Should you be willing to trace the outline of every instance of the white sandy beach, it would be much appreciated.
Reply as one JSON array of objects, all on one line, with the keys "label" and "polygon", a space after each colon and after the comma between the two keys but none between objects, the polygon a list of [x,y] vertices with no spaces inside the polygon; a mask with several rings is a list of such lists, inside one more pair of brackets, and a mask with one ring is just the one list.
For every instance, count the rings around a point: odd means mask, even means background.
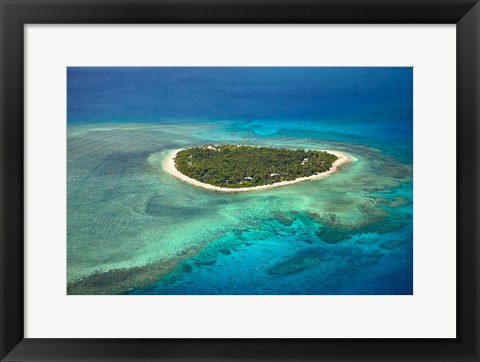
[{"label": "white sandy beach", "polygon": [[337,151],[325,150],[325,151],[338,157],[329,170],[320,174],[299,178],[289,181],[283,181],[272,184],[258,186],[254,187],[232,188],[226,188],[212,185],[200,182],[185,175],[176,169],[174,160],[178,152],[183,149],[177,149],[170,152],[165,159],[163,163],[163,170],[168,173],[192,185],[204,188],[212,191],[229,192],[239,192],[254,191],[268,189],[292,184],[305,181],[324,178],[336,172],[340,166],[352,160],[351,157]]}]

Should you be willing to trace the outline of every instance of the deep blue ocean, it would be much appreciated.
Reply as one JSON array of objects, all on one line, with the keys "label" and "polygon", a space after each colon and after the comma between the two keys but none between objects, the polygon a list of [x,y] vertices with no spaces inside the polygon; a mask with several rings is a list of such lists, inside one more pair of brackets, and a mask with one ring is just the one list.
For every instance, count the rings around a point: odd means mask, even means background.
[{"label": "deep blue ocean", "polygon": [[[409,67],[108,67],[68,67],[67,74],[68,173],[68,220],[67,271],[69,294],[413,294],[413,69]],[[239,142],[280,147],[329,149],[347,152],[355,160],[328,178],[268,190],[234,194],[217,193],[191,186],[163,172],[161,164],[169,150],[197,145]]]}]

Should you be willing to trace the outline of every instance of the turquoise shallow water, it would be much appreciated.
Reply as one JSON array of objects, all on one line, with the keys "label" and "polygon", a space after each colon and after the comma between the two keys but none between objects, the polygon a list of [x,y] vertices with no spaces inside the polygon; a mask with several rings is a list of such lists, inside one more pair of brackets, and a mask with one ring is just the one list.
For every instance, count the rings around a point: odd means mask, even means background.
[{"label": "turquoise shallow water", "polygon": [[[68,217],[67,274],[68,294],[413,294],[413,183],[411,119],[404,120],[391,104],[387,116],[367,118],[368,112],[359,106],[354,113],[363,114],[357,118],[343,111],[341,119],[329,117],[312,119],[298,113],[282,119],[248,118],[238,109],[239,118],[220,120],[206,112],[196,120],[144,120],[139,116],[136,121],[118,120],[122,107],[112,108],[100,106],[109,103],[111,90],[97,89],[76,73],[82,82],[69,81],[69,108],[73,98],[75,107],[69,110],[68,138]],[[191,186],[163,172],[161,164],[170,149],[221,142],[299,148],[331,149],[349,153],[354,159],[330,177],[272,189],[245,193],[218,193]],[[95,114],[110,120],[92,120],[87,106],[90,102]],[[376,102],[392,104],[396,98],[392,96],[380,101],[372,97]],[[117,93],[123,94],[125,88],[120,83]],[[148,103],[142,107],[150,113]],[[265,102],[264,117],[269,108]]]},{"label": "turquoise shallow water", "polygon": [[[111,124],[70,126],[68,137],[68,273],[71,293],[104,293],[119,292],[159,294],[408,294],[412,291],[412,167],[378,150],[364,145],[327,142],[268,134],[252,139],[248,128],[243,134],[236,123],[228,122],[212,122],[203,124]],[[221,140],[235,142],[246,141],[254,144],[340,150],[351,154],[355,159],[330,177],[264,191],[233,194],[213,192],[189,185],[163,172],[161,164],[169,149]]]}]

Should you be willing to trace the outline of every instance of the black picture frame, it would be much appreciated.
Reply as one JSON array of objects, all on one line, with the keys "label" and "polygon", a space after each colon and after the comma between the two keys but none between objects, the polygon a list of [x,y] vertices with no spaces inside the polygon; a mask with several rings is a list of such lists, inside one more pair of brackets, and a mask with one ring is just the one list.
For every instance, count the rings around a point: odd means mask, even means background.
[{"label": "black picture frame", "polygon": [[[1,187],[0,214],[1,271],[0,288],[1,316],[0,331],[0,357],[2,361],[154,361],[286,361],[361,361],[479,361],[479,191],[479,128],[480,6],[477,0],[298,0],[249,1],[245,0],[114,0],[0,0],[1,22],[1,81],[0,128],[1,146],[0,183]],[[456,23],[457,100],[457,338],[453,339],[28,339],[24,338],[24,67],[24,24],[130,24],[134,23],[242,23],[289,24],[293,23],[422,24]]]}]

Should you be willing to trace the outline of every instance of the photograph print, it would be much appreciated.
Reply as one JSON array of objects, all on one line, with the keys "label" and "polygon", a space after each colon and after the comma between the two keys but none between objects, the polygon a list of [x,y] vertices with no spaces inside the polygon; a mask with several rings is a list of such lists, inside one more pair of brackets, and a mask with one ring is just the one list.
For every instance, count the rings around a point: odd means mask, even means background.
[{"label": "photograph print", "polygon": [[413,295],[413,67],[67,67],[67,295]]}]

